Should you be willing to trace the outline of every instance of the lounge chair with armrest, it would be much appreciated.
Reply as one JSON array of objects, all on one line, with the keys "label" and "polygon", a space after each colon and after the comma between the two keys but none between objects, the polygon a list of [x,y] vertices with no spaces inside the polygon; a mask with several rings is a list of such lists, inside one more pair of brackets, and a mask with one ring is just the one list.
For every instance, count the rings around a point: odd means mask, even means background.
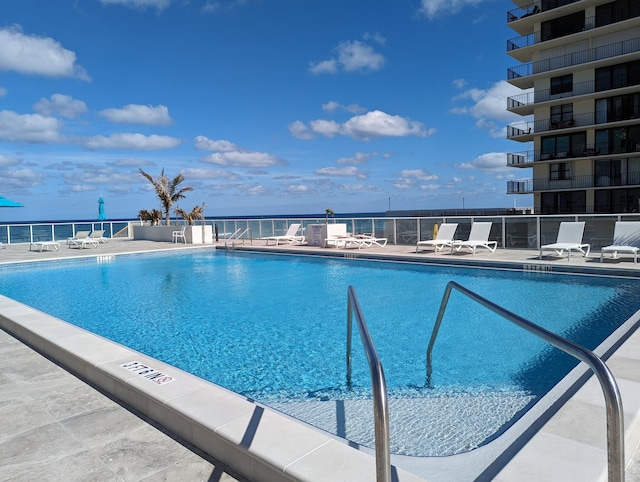
[{"label": "lounge chair with armrest", "polygon": [[492,225],[492,222],[474,222],[471,227],[471,230],[467,241],[457,240],[453,241],[451,248],[451,252],[455,251],[458,252],[463,248],[469,249],[474,256],[477,248],[480,247],[488,249],[492,254],[497,248],[497,241],[489,241],[489,237]]},{"label": "lounge chair with armrest", "polygon": [[265,237],[266,243],[268,246],[270,241],[275,241],[275,245],[278,245],[281,241],[289,244],[301,244],[306,240],[305,236],[297,235],[297,233],[300,228],[301,224],[299,223],[295,223],[290,225],[285,235],[273,236]]},{"label": "lounge chair with armrest", "polygon": [[638,252],[640,249],[640,222],[631,222],[627,221],[623,222],[616,222],[614,227],[613,244],[601,248],[600,262],[602,263],[605,253],[609,253],[612,259],[617,259],[620,253],[631,254],[634,256],[634,264],[637,264]]},{"label": "lounge chair with armrest", "polygon": [[451,246],[454,240],[454,236],[458,225],[457,223],[442,223],[439,228],[435,239],[418,241],[416,245],[416,254],[420,247],[434,247],[434,252],[442,251],[447,246]]},{"label": "lounge chair with armrest", "polygon": [[561,222],[558,232],[556,243],[549,244],[540,246],[539,259],[542,259],[543,251],[548,250],[555,251],[557,256],[562,256],[565,251],[567,252],[568,260],[570,260],[572,250],[579,251],[584,257],[588,256],[590,249],[590,244],[583,243],[583,238],[585,222]]}]

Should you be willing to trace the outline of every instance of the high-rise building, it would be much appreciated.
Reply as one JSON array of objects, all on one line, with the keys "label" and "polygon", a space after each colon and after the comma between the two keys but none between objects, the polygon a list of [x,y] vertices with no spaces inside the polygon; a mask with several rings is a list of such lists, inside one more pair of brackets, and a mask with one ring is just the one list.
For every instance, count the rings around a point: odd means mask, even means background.
[{"label": "high-rise building", "polygon": [[533,178],[508,182],[508,194],[533,194],[535,212],[540,214],[571,213],[619,213],[640,211],[640,0],[541,0],[531,4],[529,0],[513,0],[517,7],[507,13],[507,23],[519,36],[507,42],[507,53],[521,64],[507,70],[507,81],[524,90],[523,94],[508,98],[507,110],[531,118],[508,125],[507,138],[527,144],[528,149],[508,154],[508,165],[517,168],[529,168]]}]

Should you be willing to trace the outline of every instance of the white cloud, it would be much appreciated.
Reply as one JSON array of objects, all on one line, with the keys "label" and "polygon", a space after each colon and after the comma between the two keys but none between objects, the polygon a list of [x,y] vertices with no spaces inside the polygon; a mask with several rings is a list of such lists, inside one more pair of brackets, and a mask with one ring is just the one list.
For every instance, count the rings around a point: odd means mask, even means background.
[{"label": "white cloud", "polygon": [[59,132],[63,125],[61,121],[51,117],[46,117],[39,114],[27,114],[23,115],[10,111],[0,111],[0,140],[5,141],[36,143],[54,143],[62,141],[62,137]]},{"label": "white cloud", "polygon": [[460,102],[471,101],[472,104],[452,109],[452,113],[470,115],[477,119],[476,126],[489,131],[491,136],[497,138],[504,138],[506,134],[506,127],[505,123],[516,120],[522,120],[522,117],[507,110],[507,98],[528,92],[515,87],[503,80],[493,83],[488,89],[471,88],[454,97],[454,102]]},{"label": "white cloud", "polygon": [[161,11],[169,6],[172,0],[99,0],[105,5],[122,5],[126,7],[136,9],[143,10],[149,8],[154,8]]},{"label": "white cloud", "polygon": [[319,175],[335,177],[355,177],[359,179],[365,179],[368,177],[367,174],[361,171],[355,167],[344,167],[340,168],[334,167],[328,167],[315,170],[315,173]]},{"label": "white cloud", "polygon": [[99,114],[114,123],[126,123],[152,125],[170,125],[172,121],[166,106],[162,105],[155,106],[143,105],[129,104],[120,109],[111,108],[100,111]]},{"label": "white cloud", "polygon": [[418,181],[430,181],[439,180],[439,176],[434,174],[430,174],[422,169],[415,169],[411,170],[407,169],[400,172],[400,178],[409,178],[414,179]]},{"label": "white cloud", "polygon": [[343,124],[343,129],[346,134],[354,138],[367,140],[373,137],[403,137],[413,135],[420,137],[425,137],[434,133],[434,129],[426,130],[420,122],[414,121],[398,116],[393,116],[377,110],[363,115],[353,117]]},{"label": "white cloud", "polygon": [[240,151],[234,151],[230,152],[217,152],[201,158],[202,162],[215,164],[220,166],[235,167],[260,168],[286,164],[284,161],[268,153]]},{"label": "white cloud", "polygon": [[243,150],[238,146],[226,140],[211,140],[204,136],[197,136],[195,139],[195,149],[206,150],[221,152],[230,152],[234,151]]},{"label": "white cloud", "polygon": [[370,72],[380,70],[383,66],[385,62],[384,56],[376,52],[373,47],[357,40],[355,41],[342,41],[336,48],[337,58],[310,63],[310,71],[315,74],[330,73],[335,73],[341,70],[349,72]]},{"label": "white cloud", "polygon": [[498,174],[506,172],[512,172],[512,168],[507,166],[507,153],[493,152],[481,155],[472,161],[467,163],[462,163],[459,167],[463,169],[470,169],[479,170],[486,174]]},{"label": "white cloud", "polygon": [[231,142],[226,140],[211,140],[204,136],[197,136],[195,139],[195,145],[197,149],[214,151],[212,154],[202,157],[200,162],[210,163],[222,166],[233,167],[260,168],[269,167],[275,165],[286,165],[287,162],[270,154],[260,152],[252,151],[242,148]]},{"label": "white cloud", "polygon": [[10,28],[0,29],[0,70],[17,72],[22,74],[47,76],[52,77],[75,77],[86,81],[90,80],[84,68],[76,64],[76,53],[66,49],[58,42],[50,38],[24,35],[19,27],[15,26]]},{"label": "white cloud", "polygon": [[465,6],[474,6],[480,4],[483,0],[421,0],[420,5],[419,12],[427,16],[427,18],[432,19],[442,14],[455,14],[461,11]]},{"label": "white cloud", "polygon": [[23,189],[41,185],[47,176],[41,172],[39,172],[26,168],[21,169],[10,169],[2,171],[2,178],[3,192],[11,192],[18,189]]},{"label": "white cloud", "polygon": [[5,156],[0,154],[0,169],[20,164],[22,161],[18,158]]},{"label": "white cloud", "polygon": [[180,171],[186,178],[193,179],[215,179],[222,178],[232,180],[236,180],[241,177],[236,173],[222,169],[206,169],[190,168]]},{"label": "white cloud", "polygon": [[6,88],[0,87],[0,97],[4,97],[6,96],[8,91],[7,90]]},{"label": "white cloud", "polygon": [[348,158],[346,157],[339,158],[336,162],[339,164],[358,164],[356,165],[367,164],[368,160],[375,156],[380,155],[377,153],[364,153],[358,152],[353,156]]},{"label": "white cloud", "polygon": [[353,114],[360,114],[366,112],[366,109],[356,104],[344,105],[334,101],[330,101],[327,103],[322,105],[322,109],[327,112],[333,112],[337,110],[344,110]]},{"label": "white cloud", "polygon": [[102,135],[81,139],[80,142],[85,148],[94,150],[107,149],[153,150],[166,149],[177,147],[181,141],[176,138],[166,136],[152,135],[147,136],[139,133],[117,133],[107,137]]},{"label": "white cloud", "polygon": [[84,102],[74,99],[68,95],[58,94],[53,94],[50,99],[42,98],[34,105],[34,110],[38,113],[45,116],[51,116],[58,115],[66,118],[73,119],[84,113],[88,110],[87,106]]},{"label": "white cloud", "polygon": [[332,137],[338,134],[361,140],[368,140],[374,137],[401,137],[410,136],[427,137],[434,133],[436,129],[427,129],[419,122],[398,116],[393,116],[377,110],[362,115],[354,116],[341,125],[333,121],[319,120],[311,121],[308,126],[298,120],[289,125],[289,131],[295,138],[306,140],[312,139],[317,135],[322,135],[326,137]]}]

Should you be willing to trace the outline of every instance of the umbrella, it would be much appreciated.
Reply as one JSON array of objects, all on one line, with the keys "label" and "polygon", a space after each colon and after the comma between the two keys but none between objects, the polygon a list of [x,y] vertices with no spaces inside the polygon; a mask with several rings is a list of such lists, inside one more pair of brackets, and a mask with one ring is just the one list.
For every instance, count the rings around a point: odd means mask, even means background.
[{"label": "umbrella", "polygon": [[17,202],[9,200],[3,196],[0,196],[0,207],[24,207],[23,205]]},{"label": "umbrella", "polygon": [[104,210],[104,200],[102,196],[101,195],[98,201],[99,205],[98,216],[98,221],[102,221],[106,220],[106,216]]}]

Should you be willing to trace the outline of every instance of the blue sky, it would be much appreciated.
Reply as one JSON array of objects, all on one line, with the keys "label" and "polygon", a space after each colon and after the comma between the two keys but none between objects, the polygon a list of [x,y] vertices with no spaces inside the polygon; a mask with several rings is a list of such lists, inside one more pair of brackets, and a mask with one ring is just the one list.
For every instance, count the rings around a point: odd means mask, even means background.
[{"label": "blue sky", "polygon": [[187,211],[206,202],[205,215],[222,216],[321,213],[328,207],[337,213],[382,211],[389,209],[469,208],[531,206],[531,197],[506,195],[506,180],[530,177],[530,172],[506,167],[506,153],[526,150],[528,146],[505,140],[506,124],[520,119],[505,110],[506,97],[521,92],[505,83],[506,69],[518,64],[506,54],[506,40],[517,35],[506,26],[506,11],[515,7],[511,2],[490,0],[152,0],[2,0],[0,19],[0,194],[24,204],[25,208],[0,210],[1,221],[93,219],[97,216],[99,196],[104,196],[107,218],[135,218],[139,210],[159,207],[151,186],[138,172],[139,167],[153,175],[183,173],[186,185],[195,188],[178,206]]}]

